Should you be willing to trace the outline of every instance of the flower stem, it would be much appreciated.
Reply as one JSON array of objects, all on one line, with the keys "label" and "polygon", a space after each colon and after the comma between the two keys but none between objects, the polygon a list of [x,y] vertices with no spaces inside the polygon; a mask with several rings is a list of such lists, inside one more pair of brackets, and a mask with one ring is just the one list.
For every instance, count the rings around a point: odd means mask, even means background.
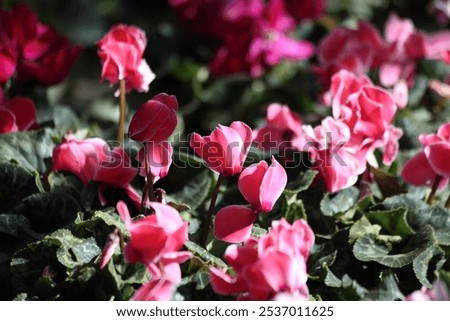
[{"label": "flower stem", "polygon": [[117,139],[121,146],[123,146],[124,138],[124,129],[126,113],[126,92],[125,81],[126,80],[122,79],[119,82],[119,88],[120,98],[119,96],[120,102],[120,112],[118,130],[118,134]]},{"label": "flower stem", "polygon": [[153,183],[153,176],[151,172],[149,156],[149,152],[148,143],[144,143],[144,150],[146,178],[147,195],[149,200],[152,202],[156,201],[155,193]]},{"label": "flower stem", "polygon": [[206,219],[204,222],[203,227],[200,243],[201,246],[206,247],[206,243],[208,236],[212,223],[212,219],[214,212],[215,205],[220,189],[220,187],[223,181],[224,177],[221,173],[217,180],[213,194],[211,198],[211,200],[209,208]]},{"label": "flower stem", "polygon": [[428,195],[427,203],[431,205],[433,201],[437,190],[440,182],[441,182],[442,176],[438,175],[437,175],[433,183],[431,191],[429,197]]},{"label": "flower stem", "polygon": [[450,195],[449,195],[446,201],[444,206],[446,207],[444,208],[450,209]]}]

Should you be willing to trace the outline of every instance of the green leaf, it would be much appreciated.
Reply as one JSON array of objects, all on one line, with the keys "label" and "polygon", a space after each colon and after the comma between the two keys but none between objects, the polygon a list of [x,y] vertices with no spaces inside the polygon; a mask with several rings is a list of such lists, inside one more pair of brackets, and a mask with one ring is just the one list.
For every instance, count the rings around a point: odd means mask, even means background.
[{"label": "green leaf", "polygon": [[283,211],[284,215],[284,216],[288,222],[292,223],[297,220],[300,219],[306,219],[306,211],[302,200],[296,200],[296,201],[286,206],[288,207]]},{"label": "green leaf", "polygon": [[45,173],[47,170],[45,159],[51,157],[55,145],[52,140],[47,130],[41,130],[39,131],[19,132],[0,135],[0,162],[14,162],[18,164],[22,167],[31,172]]},{"label": "green leaf", "polygon": [[168,201],[172,201],[179,204],[185,204],[189,205],[192,210],[197,209],[205,200],[208,197],[212,184],[211,174],[205,170],[195,176],[186,183],[181,190],[166,196]]},{"label": "green leaf", "polygon": [[377,238],[377,235],[369,234],[364,235],[357,239],[353,247],[353,253],[358,260],[366,262],[374,261],[386,266],[394,268],[399,268],[409,264],[420,254],[425,251],[428,247],[433,246],[436,242],[434,237],[432,228],[430,226],[426,226],[417,234],[411,238],[408,247],[404,248],[402,253],[396,254],[391,254],[392,248],[388,245]]},{"label": "green leaf", "polygon": [[407,222],[409,226],[416,231],[421,230],[424,226],[429,225],[433,227],[435,236],[439,244],[444,245],[450,245],[450,212],[444,208],[438,207],[432,207],[411,195],[399,195],[387,199],[382,203],[385,208],[392,209],[406,208],[408,210],[407,215]]},{"label": "green leaf", "polygon": [[390,234],[391,235],[398,235],[404,237],[410,236],[415,234],[414,230],[410,227],[407,221],[407,210],[402,208],[388,211],[373,211],[365,214],[371,223],[380,225],[382,227],[382,231]]},{"label": "green leaf", "polygon": [[215,256],[210,253],[205,249],[195,243],[191,241],[186,241],[185,244],[186,248],[194,254],[203,259],[206,263],[215,265],[215,266],[224,268],[228,269],[228,265],[219,258]]},{"label": "green leaf", "polygon": [[340,213],[343,213],[351,208],[357,202],[359,194],[359,190],[354,186],[344,189],[333,195],[327,194],[325,196],[320,203],[320,207],[323,214],[327,216],[334,216]]},{"label": "green leaf", "polygon": [[94,238],[82,239],[75,237],[69,230],[61,229],[45,237],[44,239],[53,243],[59,247],[56,255],[59,262],[65,266],[71,268],[88,263],[93,259],[98,256],[101,252],[100,248],[97,245]]},{"label": "green leaf", "polygon": [[379,234],[381,230],[381,226],[372,224],[370,222],[364,215],[363,217],[352,225],[349,232],[349,239],[350,243],[354,243],[356,240],[365,235],[377,235]]},{"label": "green leaf", "polygon": [[92,217],[88,220],[77,222],[77,225],[92,229],[100,222],[102,222],[109,226],[118,228],[122,235],[127,237],[129,236],[129,232],[127,228],[119,215],[112,209],[107,211],[95,211]]},{"label": "green leaf", "polygon": [[338,252],[330,241],[326,243],[318,244],[314,245],[312,249],[309,257],[307,263],[308,269],[307,267],[308,273],[312,276],[317,276],[321,275],[324,268],[332,265],[335,261],[337,257]]},{"label": "green leaf", "polygon": [[431,289],[432,284],[427,278],[429,270],[430,261],[431,261],[433,257],[438,256],[443,256],[444,254],[442,250],[436,245],[429,247],[423,252],[416,257],[413,261],[413,269],[415,274],[417,278],[421,283],[423,285]]},{"label": "green leaf", "polygon": [[37,280],[43,275],[44,271],[50,271],[57,270],[56,266],[58,263],[55,256],[55,250],[49,247],[45,242],[40,241],[38,242],[30,243],[24,248],[14,253],[10,265],[10,270],[14,278],[15,288],[16,292],[27,292],[28,290],[33,288]]},{"label": "green leaf", "polygon": [[0,163],[0,212],[6,212],[13,208],[20,200],[29,195],[38,191],[35,182],[35,177],[22,167],[12,163]]},{"label": "green leaf", "polygon": [[21,214],[27,217],[30,221],[32,229],[41,233],[49,232],[65,226],[75,221],[75,219],[80,208],[77,201],[72,197],[66,194],[58,192],[47,192],[34,194],[24,199],[21,204],[14,209],[14,213]]},{"label": "green leaf", "polygon": [[0,233],[2,233],[13,236],[17,238],[22,238],[23,235],[22,232],[25,232],[31,236],[38,237],[38,235],[30,230],[30,224],[29,220],[25,217],[21,215],[5,214],[0,214]]},{"label": "green leaf", "polygon": [[318,172],[314,170],[307,170],[307,171],[300,173],[298,177],[295,180],[288,183],[284,192],[283,193],[289,196],[293,194],[296,194],[309,188],[309,187],[312,183]]},{"label": "green leaf", "polygon": [[260,227],[254,225],[252,228],[251,232],[251,236],[257,237],[259,238],[263,236],[268,234],[268,232],[267,230]]},{"label": "green leaf", "polygon": [[379,285],[375,288],[369,291],[363,298],[363,300],[370,301],[388,301],[403,300],[404,296],[399,287],[395,277],[392,271],[384,271],[381,275],[381,281]]},{"label": "green leaf", "polygon": [[332,287],[338,288],[342,286],[342,282],[327,266],[326,268],[326,276],[324,280],[324,282],[327,286]]}]

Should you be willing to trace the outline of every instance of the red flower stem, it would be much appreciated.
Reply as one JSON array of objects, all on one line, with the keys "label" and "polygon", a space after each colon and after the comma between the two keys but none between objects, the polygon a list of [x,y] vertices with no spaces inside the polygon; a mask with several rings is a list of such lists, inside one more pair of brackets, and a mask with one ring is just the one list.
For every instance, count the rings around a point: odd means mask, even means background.
[{"label": "red flower stem", "polygon": [[437,190],[440,182],[441,182],[442,176],[438,175],[437,175],[433,183],[431,191],[429,196],[427,200],[427,203],[431,205],[433,201]]},{"label": "red flower stem", "polygon": [[122,79],[119,82],[119,88],[120,98],[119,96],[120,102],[120,112],[118,128],[118,134],[117,139],[120,145],[123,146],[124,138],[124,128],[126,113],[126,90],[125,81],[126,80]]},{"label": "red flower stem", "polygon": [[140,211],[140,213],[145,214],[145,209],[146,209],[145,205],[148,194],[148,190],[146,184],[147,183],[145,183],[141,198]]},{"label": "red flower stem", "polygon": [[214,212],[215,205],[220,189],[220,187],[223,181],[224,177],[221,173],[217,180],[213,194],[211,198],[211,200],[209,208],[206,219],[203,224],[203,228],[201,237],[200,241],[200,245],[204,247],[206,247],[206,242],[208,237],[209,231],[212,225],[212,219]]},{"label": "red flower stem", "polygon": [[144,144],[145,164],[146,178],[147,182],[146,183],[148,199],[152,202],[155,202],[156,200],[153,183],[153,176],[151,172],[149,156],[148,154],[149,152],[148,146],[148,142]]}]

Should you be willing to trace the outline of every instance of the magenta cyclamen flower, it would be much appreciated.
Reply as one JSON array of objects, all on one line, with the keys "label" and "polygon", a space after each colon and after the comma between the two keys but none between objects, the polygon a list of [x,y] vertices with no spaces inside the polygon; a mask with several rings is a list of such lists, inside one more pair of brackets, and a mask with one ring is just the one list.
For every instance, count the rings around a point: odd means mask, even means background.
[{"label": "magenta cyclamen flower", "polygon": [[224,176],[232,176],[241,172],[248,151],[252,141],[252,131],[249,126],[244,123],[239,121],[235,121],[229,126],[220,125],[213,130],[210,136],[201,136],[197,133],[193,133],[190,139],[190,145],[194,152],[204,160],[210,169]]},{"label": "magenta cyclamen flower", "polygon": [[448,160],[450,156],[450,121],[440,127],[437,133],[438,134],[420,135],[419,138],[425,150],[419,152],[412,158],[405,163],[401,173],[402,178],[408,183],[416,186],[425,185],[431,186],[436,179],[437,175],[441,177],[439,188],[443,188],[448,184],[450,177],[450,168]]},{"label": "magenta cyclamen flower", "polygon": [[147,267],[152,277],[150,281],[137,290],[132,299],[133,300],[166,300],[170,299],[172,293],[173,285],[181,280],[181,271],[179,265],[191,257],[192,253],[185,251],[179,251],[188,238],[188,224],[184,222],[177,211],[169,205],[153,202],[148,203],[156,213],[151,215],[132,221],[127,207],[124,202],[119,201],[117,205],[117,210],[124,222],[130,234],[130,238],[125,249],[125,257],[129,263],[143,262]]},{"label": "magenta cyclamen flower", "polygon": [[171,206],[155,202],[148,203],[156,213],[140,219],[132,221],[129,211],[124,202],[120,201],[117,205],[117,209],[121,217],[125,223],[130,233],[130,239],[125,250],[125,258],[131,263],[142,262],[148,264],[156,264],[160,261],[163,265],[175,262],[181,263],[191,256],[190,252],[180,252],[179,250],[187,240],[188,223],[184,222],[178,212]]},{"label": "magenta cyclamen flower", "polygon": [[157,143],[164,141],[166,141],[176,128],[177,122],[177,117],[176,113],[178,109],[178,103],[175,96],[164,93],[160,93],[142,105],[134,114],[129,126],[129,135],[131,139],[144,143],[148,142]]},{"label": "magenta cyclamen flower", "polygon": [[100,201],[103,205],[107,202],[102,192],[108,187],[118,187],[124,189],[128,195],[138,207],[140,204],[140,198],[131,186],[130,183],[137,173],[137,169],[132,167],[130,158],[122,148],[118,147],[114,148],[110,148],[104,140],[99,138],[91,138],[80,140],[70,134],[64,138],[62,143],[54,148],[53,153],[53,162],[52,171],[67,171],[75,175],[85,184],[94,181],[103,183],[99,189],[99,197]]},{"label": "magenta cyclamen flower", "polygon": [[255,141],[260,149],[267,150],[276,149],[277,151],[286,148],[291,147],[291,141],[301,135],[301,128],[302,122],[300,116],[291,110],[288,106],[274,103],[267,107],[266,122],[264,126],[253,131],[254,135],[254,143]]},{"label": "magenta cyclamen flower", "polygon": [[272,156],[272,163],[270,166],[264,161],[251,165],[242,171],[239,178],[238,187],[243,196],[251,205],[252,209],[242,206],[234,205],[223,208],[216,215],[214,227],[214,234],[217,239],[235,243],[245,241],[250,235],[253,224],[260,212],[267,212],[271,211],[275,203],[282,193],[287,183],[287,175],[283,167]]},{"label": "magenta cyclamen flower", "polygon": [[222,295],[235,295],[242,300],[272,300],[281,295],[285,294],[300,300],[307,300],[308,296],[306,262],[310,251],[314,243],[314,234],[306,222],[302,220],[298,220],[291,225],[284,218],[279,221],[272,221],[272,228],[269,233],[259,239],[251,238],[244,242],[242,246],[230,245],[225,252],[224,257],[226,261],[234,270],[234,277],[224,271],[214,267],[210,268],[210,274],[211,284],[215,292]]},{"label": "magenta cyclamen flower", "polygon": [[239,178],[238,185],[239,190],[255,211],[260,212],[267,212],[271,211],[276,201],[281,195],[287,183],[287,174],[283,167],[282,167],[272,155],[272,163],[270,166],[264,161],[251,165],[242,171]]},{"label": "magenta cyclamen flower", "polygon": [[326,192],[335,192],[355,184],[360,174],[366,169],[366,152],[358,145],[352,145],[350,141],[351,135],[350,130],[346,124],[339,120],[328,117],[322,120],[322,124],[313,128],[309,125],[303,127],[304,135],[298,141],[294,142],[296,147],[300,150],[309,152],[313,167],[317,169],[324,180]]},{"label": "magenta cyclamen flower", "polygon": [[100,58],[102,66],[102,80],[107,80],[112,84],[116,84],[121,80],[126,80],[126,91],[136,90],[140,92],[147,92],[149,89],[149,84],[155,77],[143,56],[147,41],[144,31],[135,26],[131,26],[119,24],[112,27],[110,31],[97,43],[99,49],[98,54]]},{"label": "magenta cyclamen flower", "polygon": [[345,70],[341,70],[332,77],[332,83],[329,92],[332,108],[334,118],[341,120],[349,127],[351,134],[351,138],[352,144],[358,144],[360,149],[366,150],[368,162],[373,166],[377,167],[377,163],[373,154],[374,150],[380,147],[384,147],[383,162],[386,165],[390,165],[395,159],[398,149],[398,141],[404,132],[399,128],[395,127],[391,124],[395,116],[397,109],[393,96],[383,88],[373,85],[371,81],[365,76],[359,77]]}]

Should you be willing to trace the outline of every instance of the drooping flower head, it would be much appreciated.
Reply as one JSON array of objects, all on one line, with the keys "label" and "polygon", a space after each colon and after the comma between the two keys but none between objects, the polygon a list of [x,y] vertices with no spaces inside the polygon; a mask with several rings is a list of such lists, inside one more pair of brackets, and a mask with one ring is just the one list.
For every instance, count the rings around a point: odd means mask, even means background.
[{"label": "drooping flower head", "polygon": [[169,95],[164,93],[160,93],[145,103],[136,111],[131,120],[129,127],[129,135],[131,139],[144,143],[148,142],[159,143],[168,139],[175,129],[177,124],[177,117],[176,113],[178,109],[178,103],[176,97],[173,95]]}]

